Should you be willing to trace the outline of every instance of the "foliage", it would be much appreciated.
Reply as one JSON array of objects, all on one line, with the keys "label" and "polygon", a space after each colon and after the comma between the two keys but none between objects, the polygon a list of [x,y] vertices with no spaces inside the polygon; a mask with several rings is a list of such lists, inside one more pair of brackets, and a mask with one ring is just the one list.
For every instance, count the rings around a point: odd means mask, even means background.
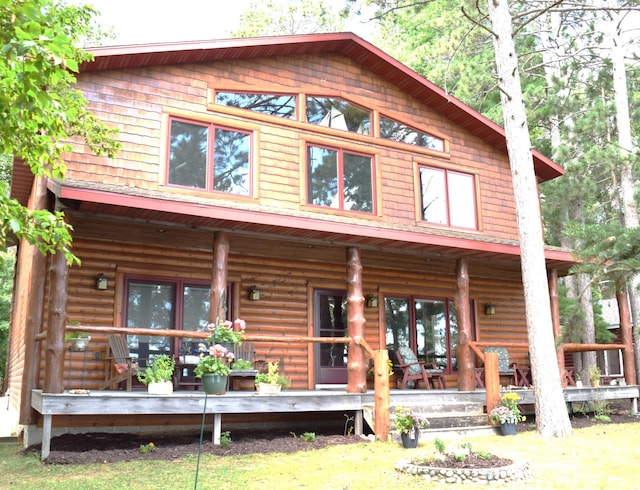
[{"label": "foliage", "polygon": [[149,444],[141,444],[139,448],[139,452],[142,454],[147,454],[156,450],[156,445],[152,442],[147,443]]},{"label": "foliage", "polygon": [[[108,128],[86,108],[87,103],[79,90],[73,88],[79,64],[90,59],[91,55],[77,46],[81,38],[89,33],[90,18],[95,12],[87,6],[71,6],[59,0],[24,0],[5,3],[0,8],[0,36],[2,40],[2,55],[0,61],[0,155],[11,155],[28,166],[33,174],[39,177],[63,178],[66,169],[61,155],[71,150],[70,140],[83,141],[95,154],[113,157],[120,145],[113,139],[116,132]],[[70,263],[77,260],[70,251],[71,227],[63,221],[62,213],[43,210],[29,211],[10,196],[7,182],[0,182],[0,247],[5,247],[11,234],[37,246],[42,253],[62,252]]]},{"label": "foliage", "polygon": [[219,344],[212,345],[214,346],[209,346],[208,355],[202,355],[198,363],[194,369],[195,376],[199,378],[206,374],[213,374],[225,376],[228,376],[231,370],[230,365],[234,359],[234,354],[225,347]]},{"label": "foliage", "polygon": [[300,437],[306,442],[313,442],[316,440],[316,436],[315,432],[304,432]]},{"label": "foliage", "polygon": [[589,367],[588,374],[588,375],[592,385],[596,382],[599,383],[601,374],[601,372],[598,366],[596,365]]},{"label": "foliage", "polygon": [[502,396],[500,404],[492,409],[490,415],[490,419],[495,423],[505,424],[506,423],[517,423],[526,419],[521,414],[518,403],[521,399],[520,396],[510,391]]},{"label": "foliage", "polygon": [[414,412],[410,409],[406,407],[396,407],[394,418],[394,423],[396,430],[400,433],[407,433],[415,428],[426,428],[430,425],[429,421],[425,417],[418,413]]},{"label": "foliage", "polygon": [[232,369],[235,370],[250,370],[254,369],[253,363],[251,361],[244,359],[239,359],[235,361],[234,361],[232,365]]},{"label": "foliage", "polygon": [[220,435],[220,443],[221,447],[226,448],[230,447],[231,441],[231,435],[230,431],[222,431]]},{"label": "foliage", "polygon": [[279,363],[276,361],[269,361],[268,364],[267,373],[257,373],[255,380],[255,384],[257,385],[260,383],[265,383],[273,385],[280,385],[284,389],[289,388],[290,380],[279,373]]},{"label": "foliage", "polygon": [[145,385],[152,383],[170,381],[173,377],[175,366],[175,357],[163,354],[150,360],[149,359],[147,367],[143,370],[138,370],[137,375],[138,381]]},{"label": "foliage", "polygon": [[211,335],[209,339],[210,344],[214,344],[224,342],[232,343],[238,345],[240,345],[244,339],[244,335],[246,327],[245,320],[237,319],[233,322],[228,320],[223,323],[218,324],[212,323],[208,325],[209,331],[211,331]]},{"label": "foliage", "polygon": [[[393,376],[394,372],[393,361],[389,358],[387,362],[388,364],[388,375],[389,377]],[[370,367],[368,371],[367,372],[368,376],[373,377],[375,374],[375,368],[373,364],[373,360],[370,360]]]},{"label": "foliage", "polygon": [[[5,374],[8,347],[8,340],[9,324],[12,300],[15,259],[16,248],[12,248],[7,251],[0,253],[0,378],[4,378]],[[2,390],[2,386],[0,386],[0,391]]]},{"label": "foliage", "polygon": [[335,32],[343,30],[343,23],[322,0],[307,1],[277,0],[254,0],[240,18],[240,28],[232,33],[232,37],[248,37],[274,35],[283,35],[317,33],[324,32]]}]

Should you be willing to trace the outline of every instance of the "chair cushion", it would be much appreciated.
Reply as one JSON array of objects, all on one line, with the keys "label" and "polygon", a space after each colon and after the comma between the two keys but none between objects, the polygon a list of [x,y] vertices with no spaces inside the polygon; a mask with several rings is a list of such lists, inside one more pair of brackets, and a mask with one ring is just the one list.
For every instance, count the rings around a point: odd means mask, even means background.
[{"label": "chair cushion", "polygon": [[487,347],[483,352],[494,352],[498,354],[498,368],[499,372],[509,372],[514,370],[510,366],[509,354],[506,348],[502,347]]},{"label": "chair cushion", "polygon": [[421,370],[417,358],[414,352],[407,346],[402,346],[398,348],[398,350],[405,364],[412,364],[409,368],[409,375],[421,375]]}]

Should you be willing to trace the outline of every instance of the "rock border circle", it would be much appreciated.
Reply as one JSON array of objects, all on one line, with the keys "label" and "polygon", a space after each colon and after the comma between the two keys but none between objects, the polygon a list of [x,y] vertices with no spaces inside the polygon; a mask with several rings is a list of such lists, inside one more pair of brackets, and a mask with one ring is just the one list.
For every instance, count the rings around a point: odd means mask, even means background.
[{"label": "rock border circle", "polygon": [[510,465],[492,468],[447,468],[435,466],[419,465],[413,464],[410,459],[403,459],[398,461],[395,468],[398,472],[416,476],[420,476],[424,478],[428,481],[440,482],[449,484],[464,483],[497,484],[519,482],[527,481],[530,477],[529,463],[525,461],[515,461]]}]

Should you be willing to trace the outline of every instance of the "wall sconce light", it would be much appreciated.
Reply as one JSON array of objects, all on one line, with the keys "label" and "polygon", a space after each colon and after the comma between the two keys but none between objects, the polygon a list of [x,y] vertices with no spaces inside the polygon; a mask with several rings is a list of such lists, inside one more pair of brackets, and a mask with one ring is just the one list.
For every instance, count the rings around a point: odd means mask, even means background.
[{"label": "wall sconce light", "polygon": [[369,308],[377,308],[378,306],[378,297],[375,295],[370,294],[366,296],[366,306]]},{"label": "wall sconce light", "polygon": [[96,278],[96,289],[99,290],[106,290],[108,287],[108,280],[106,276],[102,273],[100,273]]},{"label": "wall sconce light", "polygon": [[253,301],[259,301],[260,299],[260,290],[254,285],[249,288],[249,299]]},{"label": "wall sconce light", "polygon": [[490,303],[484,305],[484,310],[486,315],[492,316],[496,314],[496,307]]}]

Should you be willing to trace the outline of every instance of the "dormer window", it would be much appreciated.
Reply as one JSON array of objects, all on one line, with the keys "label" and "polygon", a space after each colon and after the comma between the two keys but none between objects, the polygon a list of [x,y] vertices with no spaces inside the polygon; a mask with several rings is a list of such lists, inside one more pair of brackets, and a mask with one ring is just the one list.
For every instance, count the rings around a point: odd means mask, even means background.
[{"label": "dormer window", "polygon": [[307,96],[306,101],[306,112],[307,122],[318,125],[356,133],[369,135],[371,126],[371,115],[370,111],[355,105],[345,100],[337,98]]},{"label": "dormer window", "polygon": [[251,195],[251,132],[233,129],[213,124],[192,122],[171,118],[170,125],[169,156],[167,182],[171,185],[241,195]]}]

